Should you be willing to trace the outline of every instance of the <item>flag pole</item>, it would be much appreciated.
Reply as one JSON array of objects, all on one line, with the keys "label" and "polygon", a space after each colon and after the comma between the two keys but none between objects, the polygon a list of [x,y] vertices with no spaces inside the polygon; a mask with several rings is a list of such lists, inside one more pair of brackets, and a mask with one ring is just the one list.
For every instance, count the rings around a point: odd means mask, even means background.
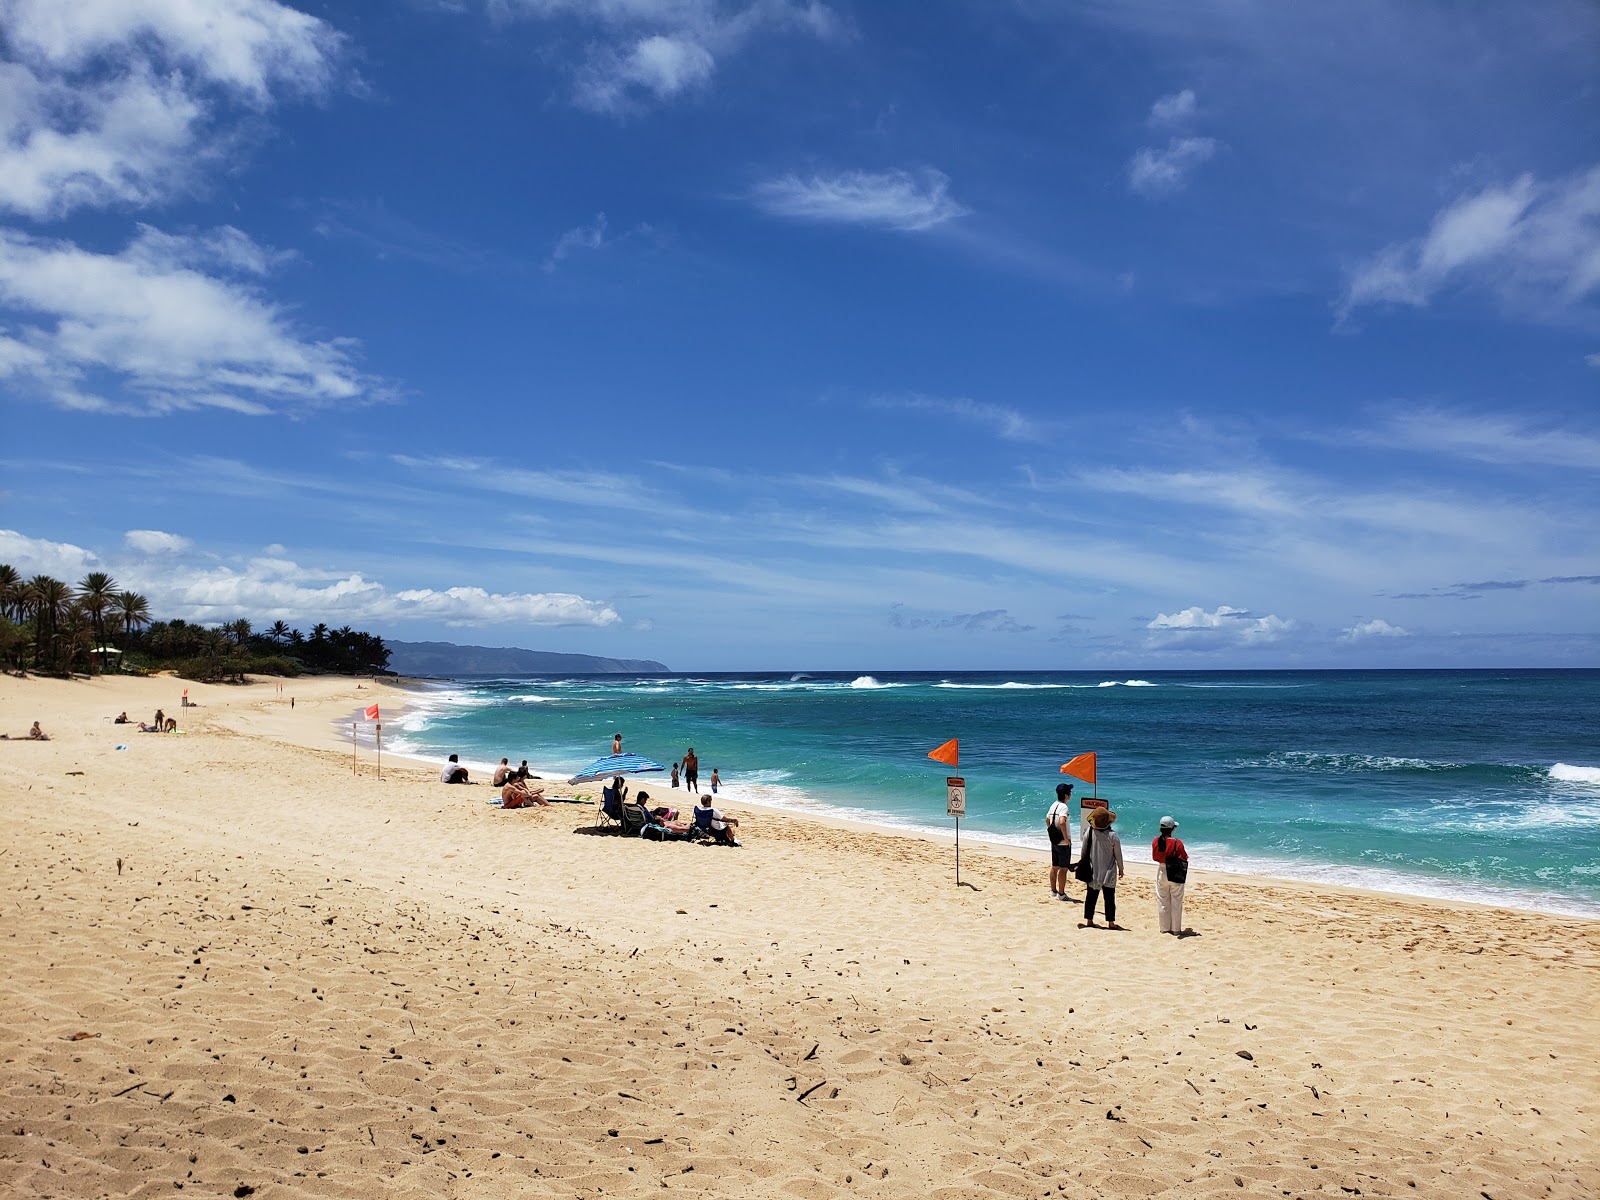
[{"label": "flag pole", "polygon": [[375,739],[377,767],[377,778],[381,780],[381,723],[375,724]]},{"label": "flag pole", "polygon": [[357,723],[352,721],[352,763],[353,775],[358,775],[357,761],[358,727]]}]

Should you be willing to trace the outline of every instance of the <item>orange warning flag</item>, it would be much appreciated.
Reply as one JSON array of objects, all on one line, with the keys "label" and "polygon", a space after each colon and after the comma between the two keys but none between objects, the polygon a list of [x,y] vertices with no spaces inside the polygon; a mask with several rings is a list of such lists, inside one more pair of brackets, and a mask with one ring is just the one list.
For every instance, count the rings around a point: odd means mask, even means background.
[{"label": "orange warning flag", "polygon": [[375,703],[366,708],[365,713],[366,719],[374,721],[379,719],[379,705]]},{"label": "orange warning flag", "polygon": [[928,753],[929,758],[954,768],[958,767],[958,739],[953,738]]},{"label": "orange warning flag", "polygon": [[1073,775],[1088,782],[1093,786],[1096,782],[1096,752],[1086,752],[1075,757],[1060,767],[1060,773]]}]

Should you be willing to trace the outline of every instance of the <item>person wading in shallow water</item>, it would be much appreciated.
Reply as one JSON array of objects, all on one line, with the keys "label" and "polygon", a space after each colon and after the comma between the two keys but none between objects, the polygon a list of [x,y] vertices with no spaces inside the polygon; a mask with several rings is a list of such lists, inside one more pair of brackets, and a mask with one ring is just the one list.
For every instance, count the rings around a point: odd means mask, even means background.
[{"label": "person wading in shallow water", "polygon": [[698,788],[698,759],[692,746],[686,750],[683,760],[683,770],[684,784],[687,790],[694,793]]}]

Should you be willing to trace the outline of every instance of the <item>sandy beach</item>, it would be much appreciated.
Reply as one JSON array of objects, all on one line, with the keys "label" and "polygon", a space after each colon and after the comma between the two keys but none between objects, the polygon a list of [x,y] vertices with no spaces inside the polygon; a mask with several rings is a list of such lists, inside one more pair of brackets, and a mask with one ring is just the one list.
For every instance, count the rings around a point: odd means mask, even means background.
[{"label": "sandy beach", "polygon": [[[380,780],[367,744],[356,773],[335,728],[367,704],[404,705],[398,685],[336,678],[188,688],[200,707],[175,711],[184,683],[170,678],[0,681],[0,731],[18,739],[38,719],[52,740],[0,742],[0,877],[5,884],[0,1183],[13,1196],[597,1197],[606,1195],[975,1197],[1280,1196],[1586,1197],[1599,1194],[1600,922],[1194,872],[1187,891],[1185,939],[1157,933],[1147,849],[1129,841],[1117,932],[1077,928],[1081,907],[1049,900],[1043,859],[964,846],[958,890],[948,846],[835,825],[721,800],[743,819],[741,850],[594,836],[588,806],[501,812],[487,787],[442,787],[435,766],[386,759]],[[159,706],[181,719],[182,733],[154,736],[109,721],[120,710],[147,721]]]}]

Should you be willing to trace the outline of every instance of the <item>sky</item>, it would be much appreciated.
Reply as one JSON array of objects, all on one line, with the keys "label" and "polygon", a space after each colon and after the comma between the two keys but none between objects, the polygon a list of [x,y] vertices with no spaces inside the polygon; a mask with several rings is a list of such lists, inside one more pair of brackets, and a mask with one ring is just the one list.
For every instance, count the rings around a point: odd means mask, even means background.
[{"label": "sky", "polygon": [[147,596],[156,617],[356,626],[389,637],[657,659],[678,671],[1600,666],[1600,10],[1589,0],[1284,4],[1268,0],[214,0],[0,0],[0,562],[74,582],[94,569]]}]

